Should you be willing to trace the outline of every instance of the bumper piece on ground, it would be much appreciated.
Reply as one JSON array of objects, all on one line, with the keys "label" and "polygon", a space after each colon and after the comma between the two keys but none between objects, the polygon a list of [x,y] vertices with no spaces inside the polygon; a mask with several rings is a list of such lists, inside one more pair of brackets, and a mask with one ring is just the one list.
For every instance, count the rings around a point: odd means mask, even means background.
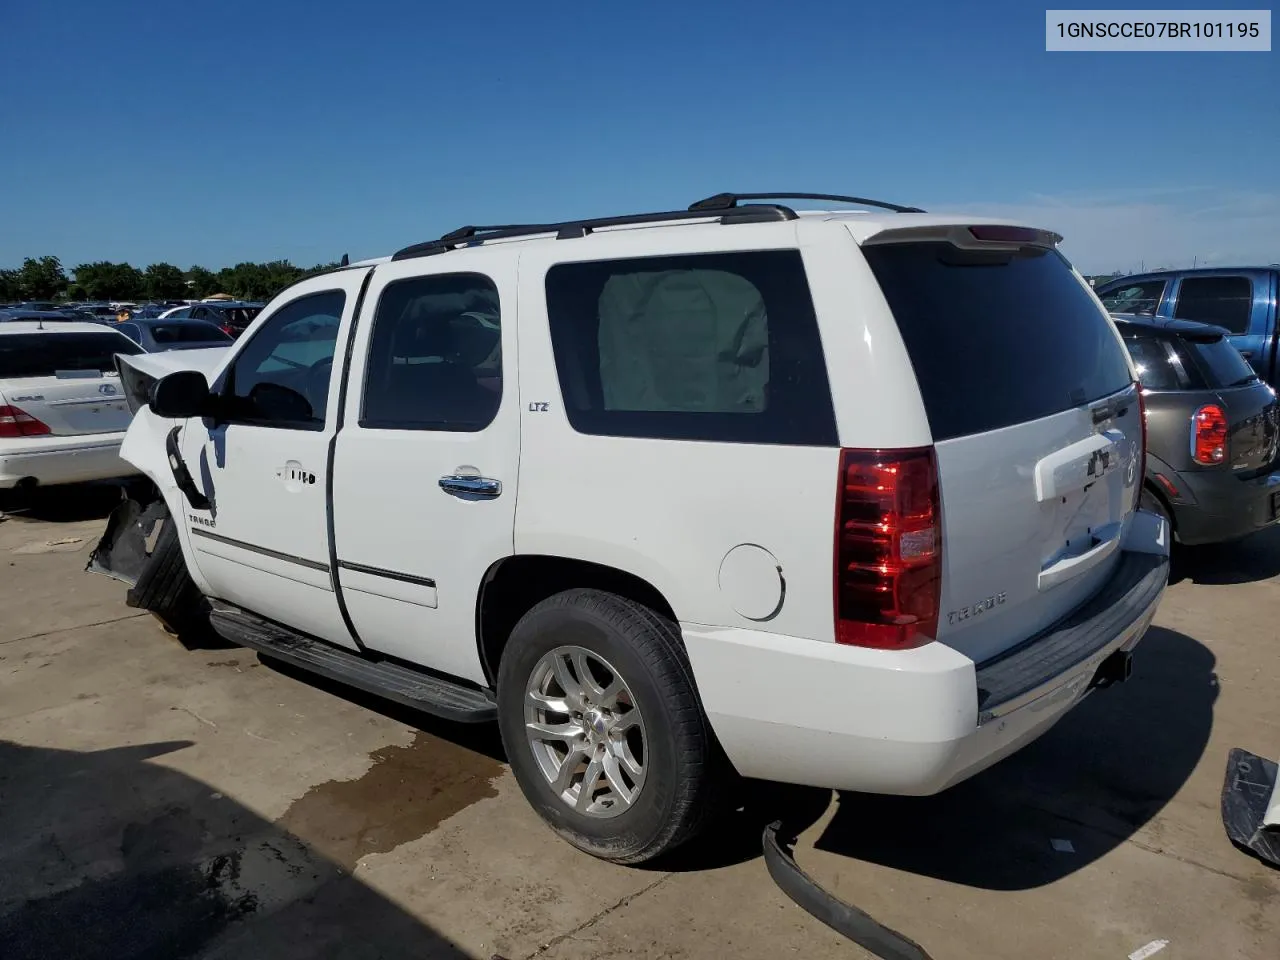
[{"label": "bumper piece on ground", "polygon": [[897,932],[881,924],[865,912],[840,900],[822,888],[797,865],[792,852],[794,838],[778,838],[782,822],[774,822],[765,828],[763,836],[764,859],[771,878],[798,905],[828,926],[883,960],[930,960],[929,954],[920,946]]},{"label": "bumper piece on ground", "polygon": [[1280,786],[1277,775],[1278,767],[1276,763],[1239,748],[1234,748],[1229,755],[1221,800],[1222,817],[1227,834],[1233,843],[1272,866],[1280,868]]}]

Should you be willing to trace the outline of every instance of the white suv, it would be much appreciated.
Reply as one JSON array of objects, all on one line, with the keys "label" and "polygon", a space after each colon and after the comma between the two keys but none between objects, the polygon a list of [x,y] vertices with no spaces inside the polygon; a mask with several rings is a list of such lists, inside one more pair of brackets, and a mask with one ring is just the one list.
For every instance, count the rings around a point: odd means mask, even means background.
[{"label": "white suv", "polygon": [[[683,211],[521,227],[471,228],[298,283],[274,299],[212,374],[152,370],[148,357],[126,358],[123,373],[140,408],[122,452],[157,484],[154,504],[126,503],[112,521],[92,564],[131,583],[130,602],[189,632],[208,619],[219,634],[297,665],[450,718],[499,723],[512,769],[531,804],[568,841],[602,858],[636,863],[692,837],[734,774],[857,791],[930,795],[973,774],[1042,734],[1092,687],[1121,679],[1167,583],[1167,530],[1156,516],[1137,512],[1144,435],[1140,393],[1122,342],[1103,308],[1046,231],[857,201],[880,212],[801,213],[758,195],[719,195]],[[166,516],[150,556],[140,544]]]}]

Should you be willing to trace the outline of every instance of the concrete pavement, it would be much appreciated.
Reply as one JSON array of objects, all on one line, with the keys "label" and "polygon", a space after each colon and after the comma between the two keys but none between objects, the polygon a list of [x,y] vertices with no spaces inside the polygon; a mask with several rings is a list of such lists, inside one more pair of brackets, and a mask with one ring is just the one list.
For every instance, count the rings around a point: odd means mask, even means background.
[{"label": "concrete pavement", "polygon": [[756,787],[714,837],[658,870],[613,867],[580,854],[554,837],[529,811],[504,763],[495,730],[456,727],[270,666],[241,648],[187,651],[123,602],[123,586],[82,571],[112,501],[82,490],[0,523],[0,957],[155,958],[183,957],[504,958],[867,956],[790,903],[770,882],[759,855],[759,826],[780,813],[806,825],[796,855],[826,887],[919,942],[936,958],[1122,958],[1152,940],[1169,940],[1160,958],[1273,958],[1280,954],[1280,876],[1230,847],[1217,810],[1226,754],[1236,744],[1275,757],[1280,745],[1280,532],[1191,556],[1186,578],[1170,589],[1126,685],[1093,696],[1036,745],[943,796],[918,800],[831,796],[819,791]]}]

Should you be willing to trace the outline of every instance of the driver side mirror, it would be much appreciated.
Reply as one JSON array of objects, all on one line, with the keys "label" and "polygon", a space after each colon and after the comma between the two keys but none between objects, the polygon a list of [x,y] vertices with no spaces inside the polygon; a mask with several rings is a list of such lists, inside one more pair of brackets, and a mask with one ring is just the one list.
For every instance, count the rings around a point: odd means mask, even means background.
[{"label": "driver side mirror", "polygon": [[153,386],[149,405],[155,415],[169,419],[183,419],[212,415],[215,398],[211,395],[205,375],[197,371],[186,370],[174,372],[162,378]]}]

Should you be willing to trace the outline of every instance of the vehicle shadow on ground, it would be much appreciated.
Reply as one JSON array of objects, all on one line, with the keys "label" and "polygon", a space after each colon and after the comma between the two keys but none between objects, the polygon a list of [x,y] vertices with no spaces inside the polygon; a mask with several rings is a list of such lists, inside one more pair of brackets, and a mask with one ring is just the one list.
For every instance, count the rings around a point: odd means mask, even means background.
[{"label": "vehicle shadow on ground", "polygon": [[[816,842],[817,849],[963,885],[998,890],[1021,890],[1047,885],[1083,868],[1121,844],[1160,812],[1194,771],[1208,742],[1218,690],[1214,656],[1199,642],[1179,632],[1153,626],[1136,651],[1133,677],[1124,685],[1092,694],[1037,742],[976,777],[932,798],[840,796],[838,811]],[[1052,840],[1068,841],[1073,852],[1055,850]]]},{"label": "vehicle shadow on ground", "polygon": [[1274,528],[1235,542],[1183,548],[1175,554],[1175,573],[1178,579],[1189,580],[1197,584],[1218,585],[1248,583],[1270,579],[1280,575],[1280,528]]},{"label": "vehicle shadow on ground", "polygon": [[465,958],[466,953],[297,839],[206,784],[150,761],[192,745],[184,741],[84,752],[37,748],[0,740],[0,956],[8,960],[43,960],[54,957],[82,960],[160,960],[270,957],[276,960],[311,958]]},{"label": "vehicle shadow on ground", "polygon": [[0,491],[0,512],[11,519],[58,523],[72,523],[106,518],[121,501],[123,488],[120,483],[101,482],[42,488],[26,491]]}]

